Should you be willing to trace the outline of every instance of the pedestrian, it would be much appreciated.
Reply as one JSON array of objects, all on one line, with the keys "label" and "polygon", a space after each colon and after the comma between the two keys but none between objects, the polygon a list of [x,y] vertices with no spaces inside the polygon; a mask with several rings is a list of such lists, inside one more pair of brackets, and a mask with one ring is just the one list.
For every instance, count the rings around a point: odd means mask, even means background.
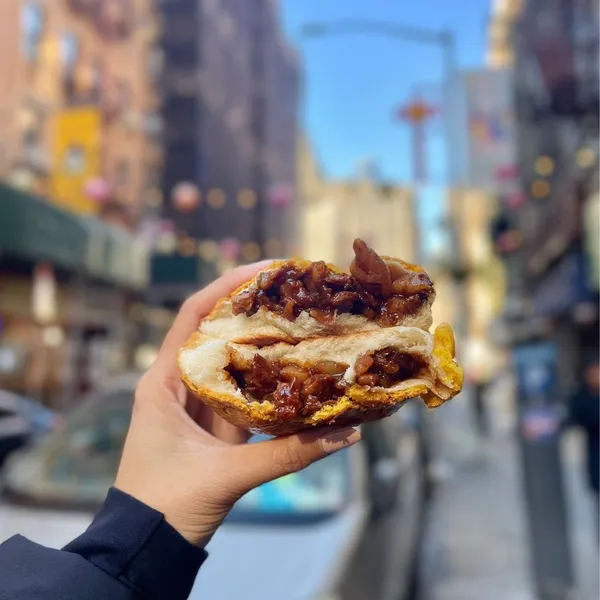
[{"label": "pedestrian", "polygon": [[600,361],[597,357],[588,363],[584,370],[583,382],[580,388],[571,398],[569,404],[569,411],[568,424],[581,429],[584,433],[586,441],[586,463],[588,483],[594,498],[594,504],[596,531],[600,543],[600,523],[599,519],[600,507],[600,393]]},{"label": "pedestrian", "polygon": [[60,550],[48,549],[17,535],[0,545],[0,598],[26,600],[129,600],[144,598],[159,600],[184,600],[188,597],[199,569],[207,556],[204,548],[236,501],[247,492],[264,483],[297,471],[330,454],[357,442],[361,434],[353,428],[315,430],[247,445],[249,434],[223,420],[196,399],[188,395],[180,379],[176,363],[177,352],[220,298],[228,294],[255,275],[266,263],[237,268],[185,302],[166,337],[156,360],[141,380],[136,391],[131,422],[114,487],[109,492],[103,507],[86,532]]}]

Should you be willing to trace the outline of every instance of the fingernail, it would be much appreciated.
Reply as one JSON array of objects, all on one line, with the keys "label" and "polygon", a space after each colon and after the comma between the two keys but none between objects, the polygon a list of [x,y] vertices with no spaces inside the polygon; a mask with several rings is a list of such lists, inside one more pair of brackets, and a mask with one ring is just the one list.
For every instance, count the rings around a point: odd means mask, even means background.
[{"label": "fingernail", "polygon": [[359,428],[355,427],[349,427],[347,428],[339,429],[326,433],[321,439],[324,451],[328,453],[332,453],[357,443],[361,438],[361,434]]}]

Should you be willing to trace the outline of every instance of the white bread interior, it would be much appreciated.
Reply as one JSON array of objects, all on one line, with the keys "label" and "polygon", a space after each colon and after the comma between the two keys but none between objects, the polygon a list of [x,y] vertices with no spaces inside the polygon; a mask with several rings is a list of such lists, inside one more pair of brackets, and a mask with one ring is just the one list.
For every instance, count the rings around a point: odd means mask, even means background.
[{"label": "white bread interior", "polygon": [[[390,347],[423,359],[424,367],[416,378],[400,382],[385,390],[391,392],[422,384],[443,400],[448,399],[453,392],[444,370],[434,352],[434,339],[431,333],[416,327],[394,327],[383,329],[377,327],[371,331],[365,331],[340,337],[330,337],[307,340],[294,345],[278,343],[260,348],[255,346],[240,344],[198,333],[179,353],[179,365],[183,376],[199,390],[205,389],[217,394],[234,397],[244,402],[248,401],[225,368],[238,358],[249,360],[257,353],[268,359],[279,360],[282,364],[311,365],[323,360],[329,360],[349,365],[343,376],[349,384],[355,383],[354,364],[361,355]],[[374,386],[373,390],[382,389]]]},{"label": "white bread interior", "polygon": [[[381,325],[361,315],[343,314],[336,314],[331,323],[321,323],[305,312],[301,312],[294,321],[290,321],[281,316],[262,307],[252,316],[241,315],[233,315],[232,302],[228,298],[212,313],[210,318],[203,321],[200,327],[200,332],[208,336],[222,339],[237,343],[261,346],[278,342],[296,343],[302,340],[327,336],[344,336],[358,332],[377,331],[381,330]],[[424,304],[418,312],[413,315],[407,315],[398,326],[427,330],[431,327],[432,321],[431,305],[433,301],[433,293],[428,303]]]}]

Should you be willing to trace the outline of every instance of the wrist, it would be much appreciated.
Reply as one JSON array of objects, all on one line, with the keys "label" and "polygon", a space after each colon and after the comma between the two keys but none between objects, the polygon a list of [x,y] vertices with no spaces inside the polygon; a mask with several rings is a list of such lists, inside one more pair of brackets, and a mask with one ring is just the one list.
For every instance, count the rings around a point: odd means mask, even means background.
[{"label": "wrist", "polygon": [[163,515],[164,520],[188,542],[198,548],[204,548],[208,543],[227,514],[227,510],[197,510],[201,507],[189,507],[172,499],[161,496],[153,496],[142,491],[131,488],[131,486],[123,485],[117,480],[114,487],[129,495]]}]

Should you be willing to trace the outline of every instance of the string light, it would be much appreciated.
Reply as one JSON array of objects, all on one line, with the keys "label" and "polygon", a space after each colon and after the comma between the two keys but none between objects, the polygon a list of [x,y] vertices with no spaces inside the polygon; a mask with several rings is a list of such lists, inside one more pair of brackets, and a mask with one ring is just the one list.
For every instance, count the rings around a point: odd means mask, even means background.
[{"label": "string light", "polygon": [[215,189],[217,188],[209,190],[207,197],[207,203],[214,209],[221,209],[225,205],[226,199],[224,191],[221,189]]},{"label": "string light", "polygon": [[531,185],[531,193],[533,197],[539,199],[547,197],[549,195],[551,187],[548,181],[542,179],[538,179],[533,181]]},{"label": "string light", "polygon": [[555,168],[555,164],[553,159],[547,155],[543,155],[538,157],[535,163],[535,169],[538,174],[545,177],[550,175],[554,172]]},{"label": "string light", "polygon": [[576,155],[576,162],[578,166],[583,169],[588,168],[592,166],[596,160],[596,153],[592,148],[584,147],[577,150]]},{"label": "string light", "polygon": [[199,256],[203,259],[209,262],[214,262],[218,258],[219,254],[219,247],[217,243],[213,240],[205,240],[199,244],[198,249]]},{"label": "string light", "polygon": [[257,243],[251,242],[243,245],[242,251],[242,255],[245,261],[257,261],[260,257],[260,247]]},{"label": "string light", "polygon": [[190,257],[196,255],[196,242],[192,238],[188,237],[184,237],[179,240],[178,248],[179,254],[185,257]]},{"label": "string light", "polygon": [[247,188],[240,190],[237,196],[237,203],[240,208],[248,210],[253,208],[256,204],[257,200],[256,193],[250,189]]}]

